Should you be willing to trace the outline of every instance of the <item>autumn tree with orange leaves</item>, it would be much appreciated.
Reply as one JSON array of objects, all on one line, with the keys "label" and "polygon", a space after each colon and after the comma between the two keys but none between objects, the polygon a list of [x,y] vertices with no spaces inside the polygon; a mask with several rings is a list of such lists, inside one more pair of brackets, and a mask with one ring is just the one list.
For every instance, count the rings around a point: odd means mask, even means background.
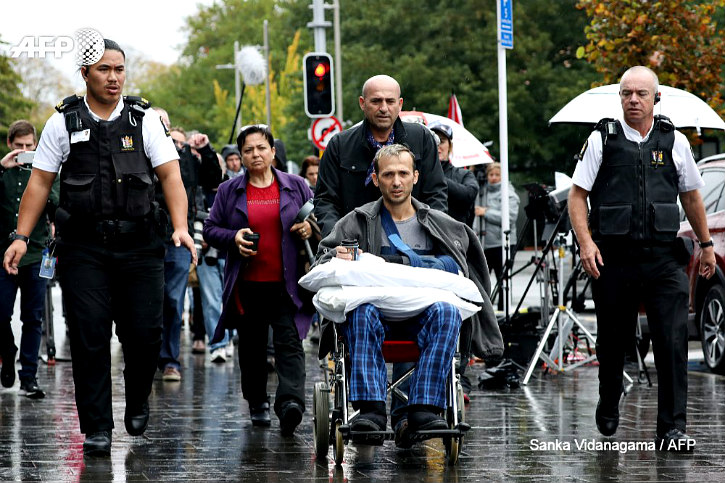
[{"label": "autumn tree with orange leaves", "polygon": [[593,0],[580,0],[576,7],[585,10],[590,20],[585,32],[588,43],[578,49],[577,56],[590,62],[604,77],[604,83],[616,83],[627,68],[634,65],[644,65],[653,69],[658,75],[661,84],[683,89],[702,98],[722,116],[725,112],[725,104],[723,100],[723,65],[725,57],[725,40],[713,17],[719,8],[725,7],[725,0],[712,0],[700,2],[689,0],[668,0],[664,1],[628,0],[609,1]]}]

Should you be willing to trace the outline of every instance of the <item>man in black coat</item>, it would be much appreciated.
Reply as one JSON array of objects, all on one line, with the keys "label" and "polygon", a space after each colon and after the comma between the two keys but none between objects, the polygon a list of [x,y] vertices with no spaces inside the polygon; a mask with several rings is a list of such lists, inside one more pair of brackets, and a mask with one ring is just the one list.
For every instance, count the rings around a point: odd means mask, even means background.
[{"label": "man in black coat", "polygon": [[358,103],[364,114],[363,121],[332,138],[320,162],[318,181],[315,193],[315,212],[323,237],[328,235],[337,221],[355,208],[380,197],[380,192],[372,182],[372,159],[382,146],[395,143],[407,145],[415,155],[415,165],[420,174],[419,182],[415,185],[412,195],[432,208],[447,212],[447,187],[437,155],[437,150],[434,138],[424,126],[410,123],[403,123],[398,117],[403,105],[399,83],[389,75],[378,75],[366,80]]}]

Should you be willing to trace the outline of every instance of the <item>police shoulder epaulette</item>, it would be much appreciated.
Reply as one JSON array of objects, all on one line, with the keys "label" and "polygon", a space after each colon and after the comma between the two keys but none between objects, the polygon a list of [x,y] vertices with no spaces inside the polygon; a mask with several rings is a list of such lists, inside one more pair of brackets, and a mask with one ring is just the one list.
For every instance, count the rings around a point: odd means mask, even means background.
[{"label": "police shoulder epaulette", "polygon": [[658,127],[662,132],[666,133],[674,131],[675,127],[671,120],[666,116],[660,114],[654,115],[655,122]]},{"label": "police shoulder epaulette", "polygon": [[616,124],[616,120],[613,118],[604,118],[599,120],[594,129],[596,130],[605,131],[603,130],[608,130],[608,125],[612,123]]},{"label": "police shoulder epaulette", "polygon": [[148,109],[152,106],[151,102],[144,98],[139,96],[124,96],[124,101],[129,104],[133,105],[137,105],[143,109]]},{"label": "police shoulder epaulette", "polygon": [[65,98],[56,105],[55,108],[59,113],[63,113],[70,108],[77,106],[79,106],[82,101],[83,97],[75,94]]}]

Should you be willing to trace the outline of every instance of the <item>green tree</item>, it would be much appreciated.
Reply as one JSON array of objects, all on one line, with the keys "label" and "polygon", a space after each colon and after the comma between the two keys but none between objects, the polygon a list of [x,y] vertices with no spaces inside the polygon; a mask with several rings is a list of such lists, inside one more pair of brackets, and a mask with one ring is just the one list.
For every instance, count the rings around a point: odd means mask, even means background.
[{"label": "green tree", "polygon": [[40,129],[49,117],[55,112],[54,107],[60,100],[69,95],[68,86],[71,81],[46,58],[30,58],[23,56],[12,61],[13,69],[22,81],[20,85],[22,94],[28,99],[32,99],[34,105],[29,114],[28,120]]},{"label": "green tree", "polygon": [[11,59],[0,53],[0,141],[0,156],[4,156],[8,151],[5,141],[7,138],[7,133],[9,125],[16,120],[29,117],[34,104],[23,96],[20,86],[22,80],[18,74],[14,71]]},{"label": "green tree", "polygon": [[[373,74],[384,73],[392,75],[401,83],[405,110],[415,109],[441,115],[446,115],[450,93],[454,90],[461,105],[465,127],[481,140],[494,140],[492,154],[499,156],[497,52],[495,1],[451,0],[447,2],[424,0],[393,10],[385,0],[354,1],[343,0],[341,9],[343,52],[345,113],[353,122],[362,118],[356,100],[364,80]],[[572,155],[578,151],[588,130],[569,126],[548,126],[548,120],[573,97],[589,87],[597,77],[590,65],[575,58],[576,46],[582,42],[586,16],[575,8],[575,0],[550,1],[540,0],[519,0],[514,3],[514,49],[507,51],[508,125],[509,131],[509,165],[515,182],[534,180],[552,182],[554,171],[572,172]]]},{"label": "green tree", "polygon": [[645,65],[657,72],[661,84],[683,89],[701,97],[721,114],[725,114],[725,105],[723,101],[723,59],[725,55],[725,39],[713,16],[722,17],[725,0],[694,1],[690,0],[671,0],[665,1],[627,0],[615,2],[603,2],[596,0],[580,0],[577,6],[585,11],[591,20],[585,30],[588,43],[578,49],[578,55],[590,61],[603,76],[602,83],[615,83],[627,68],[633,65]]},{"label": "green tree", "polygon": [[[400,81],[406,108],[445,115],[450,94],[454,90],[462,107],[466,127],[482,141],[494,140],[493,153],[498,156],[498,104],[495,1],[472,0],[400,2],[341,0],[341,21],[343,92],[335,94],[343,98],[346,125],[363,118],[357,102],[363,82],[370,76],[385,72]],[[232,62],[233,41],[238,40],[241,45],[262,44],[262,20],[269,19],[272,92],[272,128],[276,135],[285,140],[290,158],[298,160],[313,151],[306,134],[310,124],[303,111],[301,55],[312,50],[312,32],[304,27],[312,18],[308,0],[224,0],[203,8],[187,21],[188,39],[181,62],[140,89],[154,103],[168,109],[173,123],[207,132],[215,143],[226,143],[234,114],[234,76],[231,70],[217,70],[214,66]],[[589,63],[575,57],[575,48],[585,42],[583,31],[587,22],[586,13],[575,8],[576,0],[516,0],[514,16],[515,48],[507,53],[510,166],[515,183],[531,180],[552,182],[554,170],[572,172],[571,156],[579,150],[588,129],[568,126],[548,126],[548,119],[570,100],[600,78]],[[242,108],[243,123],[266,120],[261,108],[264,86],[247,87]],[[332,32],[328,31],[328,50],[333,51]]]},{"label": "green tree", "polygon": [[[297,8],[296,13],[302,12],[301,2],[294,0],[225,0],[206,7],[202,6],[194,16],[187,19],[188,38],[181,62],[145,85],[139,84],[140,91],[157,105],[168,109],[173,124],[207,133],[217,147],[227,143],[235,112],[233,70],[216,70],[216,65],[233,63],[233,41],[239,41],[240,45],[262,45],[263,20],[269,20],[270,44],[270,64],[272,127],[275,136],[284,140],[292,159],[297,159],[311,151],[305,134],[309,121],[304,118],[301,91],[301,53],[309,50],[309,36],[295,34],[304,23],[289,8]],[[264,85],[246,86],[241,111],[243,124],[266,121]]]}]

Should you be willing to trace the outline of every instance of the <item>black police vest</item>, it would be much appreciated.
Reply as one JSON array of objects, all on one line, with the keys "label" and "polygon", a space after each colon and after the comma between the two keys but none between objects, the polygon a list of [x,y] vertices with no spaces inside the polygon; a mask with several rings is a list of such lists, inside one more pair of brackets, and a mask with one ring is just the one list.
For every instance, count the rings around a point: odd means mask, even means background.
[{"label": "black police vest", "polygon": [[672,151],[675,137],[673,124],[665,116],[655,116],[654,126],[648,140],[640,144],[627,140],[620,122],[604,118],[596,127],[602,132],[603,148],[602,164],[589,196],[591,203],[590,224],[593,240],[600,242],[667,242],[675,239],[679,227],[679,209],[676,203],[678,192],[678,174],[672,158]]},{"label": "black police vest", "polygon": [[[154,197],[153,171],[150,160],[144,152],[142,129],[144,109],[149,106],[148,102],[139,98],[123,97],[124,106],[120,116],[112,121],[94,120],[81,97],[70,96],[55,108],[64,114],[70,140],[70,153],[60,172],[60,207],[68,211],[74,219],[83,218],[91,220],[137,220],[150,214]],[[89,140],[73,142],[74,131],[78,137],[85,130],[89,130]]]}]

